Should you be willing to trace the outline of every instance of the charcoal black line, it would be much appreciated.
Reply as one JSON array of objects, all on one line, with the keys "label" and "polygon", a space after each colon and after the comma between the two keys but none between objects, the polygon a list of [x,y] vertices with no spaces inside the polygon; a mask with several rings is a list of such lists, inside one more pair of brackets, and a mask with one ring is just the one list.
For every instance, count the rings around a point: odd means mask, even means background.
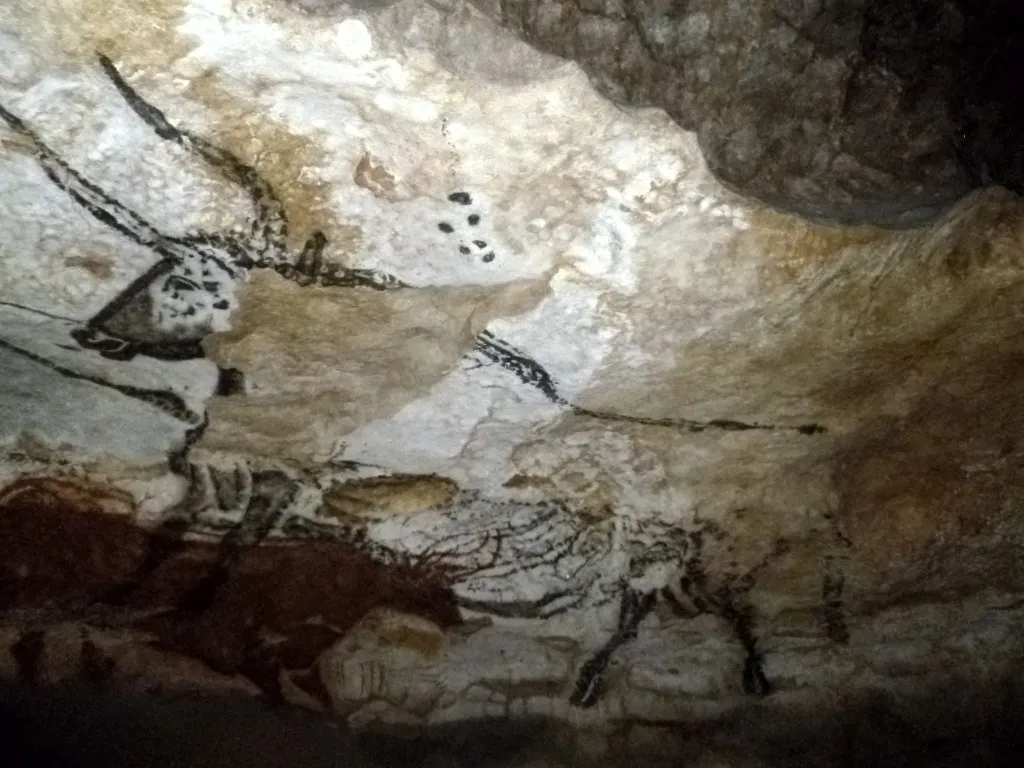
[{"label": "charcoal black line", "polygon": [[124,395],[144,402],[180,421],[190,424],[198,424],[203,420],[202,416],[190,409],[182,398],[172,392],[142,388],[114,383],[74,371],[1,339],[0,346],[49,368],[67,378],[78,380],[113,389]]}]

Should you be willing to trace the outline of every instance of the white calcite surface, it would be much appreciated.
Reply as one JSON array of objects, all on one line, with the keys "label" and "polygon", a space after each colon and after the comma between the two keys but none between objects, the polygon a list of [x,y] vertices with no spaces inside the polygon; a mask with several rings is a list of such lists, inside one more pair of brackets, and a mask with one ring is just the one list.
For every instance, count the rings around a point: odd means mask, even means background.
[{"label": "white calcite surface", "polygon": [[[694,138],[656,110],[625,109],[597,95],[577,65],[533,52],[469,3],[408,1],[317,16],[268,0],[151,0],[145,3],[44,0],[0,7],[0,435],[2,480],[63,471],[100,479],[130,494],[145,525],[186,510],[197,531],[243,524],[262,473],[279,472],[292,484],[271,536],[288,535],[287,520],[353,542],[383,563],[431,563],[444,571],[473,631],[439,635],[429,654],[380,639],[380,618],[339,640],[317,664],[332,705],[355,721],[436,722],[482,715],[541,714],[573,719],[678,718],[768,690],[822,689],[927,675],[973,655],[953,647],[966,636],[996,660],[1020,631],[1020,609],[1001,609],[1022,586],[1019,412],[1022,206],[996,189],[974,197],[929,227],[903,231],[815,226],[748,202],[722,188],[707,171]],[[436,475],[454,490],[391,507],[383,498],[331,519],[331,488],[390,475]],[[899,651],[934,604],[968,599],[971,611],[942,615],[930,646]],[[248,481],[232,505],[196,482],[237,469]],[[890,632],[884,610],[913,598]]]}]

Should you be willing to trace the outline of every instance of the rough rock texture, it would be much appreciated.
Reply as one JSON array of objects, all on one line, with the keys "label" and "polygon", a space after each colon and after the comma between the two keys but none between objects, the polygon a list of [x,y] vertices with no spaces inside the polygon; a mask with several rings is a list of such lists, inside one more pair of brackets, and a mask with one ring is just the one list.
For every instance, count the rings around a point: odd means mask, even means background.
[{"label": "rough rock texture", "polygon": [[0,619],[0,666],[9,676],[39,683],[83,679],[172,691],[241,690],[328,711],[353,726],[431,727],[485,717],[540,717],[609,731],[639,722],[718,722],[751,710],[799,720],[803,711],[841,716],[852,697],[917,701],[958,680],[1001,681],[1019,674],[1024,613],[1021,306],[1024,204],[998,188],[975,193],[928,226],[902,231],[811,224],[726,191],[704,163],[696,139],[659,110],[624,108],[599,96],[580,67],[531,50],[473,6],[452,2],[339,5],[325,14],[272,3],[184,0],[120,3],[50,0],[0,9]]},{"label": "rough rock texture", "polygon": [[579,62],[603,92],[625,103],[661,106],[683,127],[696,132],[710,169],[725,183],[776,206],[810,216],[841,221],[899,225],[930,218],[974,186],[996,183],[1021,191],[1024,180],[1023,156],[1018,149],[1024,128],[1012,73],[1023,49],[1018,31],[1024,12],[1015,1],[966,3],[953,0],[642,0],[496,0],[480,3],[535,45]]}]

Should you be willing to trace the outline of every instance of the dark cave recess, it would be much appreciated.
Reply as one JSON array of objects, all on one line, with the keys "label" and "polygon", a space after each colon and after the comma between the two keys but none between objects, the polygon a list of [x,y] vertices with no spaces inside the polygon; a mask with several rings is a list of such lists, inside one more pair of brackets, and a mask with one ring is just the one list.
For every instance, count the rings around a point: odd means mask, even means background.
[{"label": "dark cave recess", "polygon": [[680,724],[639,722],[586,731],[548,720],[481,720],[456,723],[415,732],[396,728],[350,731],[334,719],[242,697],[139,695],[82,685],[31,688],[0,682],[0,731],[6,748],[3,765],[12,768],[211,768],[343,768],[618,768],[625,766],[721,768],[889,768],[983,768],[1020,765],[1024,721],[1019,671],[1002,678],[962,680],[902,698],[883,691],[863,692],[836,706],[787,708],[761,702],[718,720]]},{"label": "dark cave recess", "polygon": [[621,103],[662,107],[685,129],[696,131],[710,169],[725,185],[770,205],[818,220],[908,227],[930,220],[973,189],[998,184],[1020,194],[1024,188],[1024,101],[1019,95],[1018,62],[1024,52],[1024,3],[1012,0],[667,0],[499,0],[502,22],[537,48],[578,61],[602,92]]}]

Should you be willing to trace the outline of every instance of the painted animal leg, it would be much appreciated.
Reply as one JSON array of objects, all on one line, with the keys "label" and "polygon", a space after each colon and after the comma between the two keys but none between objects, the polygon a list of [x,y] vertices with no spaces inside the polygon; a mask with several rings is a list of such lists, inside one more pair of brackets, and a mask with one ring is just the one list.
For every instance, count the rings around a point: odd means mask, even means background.
[{"label": "painted animal leg", "polygon": [[283,473],[275,471],[262,471],[254,474],[242,484],[246,492],[238,498],[247,498],[242,519],[221,539],[215,564],[206,576],[178,602],[179,610],[197,613],[205,611],[212,603],[219,588],[228,580],[232,571],[249,551],[263,540],[281,518],[299,490],[297,484]]},{"label": "painted animal leg", "polygon": [[617,630],[602,648],[582,666],[573,692],[569,700],[572,705],[582,708],[588,708],[597,703],[602,692],[604,674],[613,653],[620,647],[636,637],[639,624],[653,608],[655,601],[655,593],[641,593],[628,587],[624,590],[621,602]]},{"label": "painted animal leg", "polygon": [[719,615],[729,622],[737,639],[745,650],[745,655],[742,676],[742,686],[745,694],[757,696],[765,696],[772,693],[773,688],[763,671],[763,657],[757,646],[757,640],[754,632],[753,619],[749,607],[737,607],[730,598],[720,602]]},{"label": "painted animal leg", "polygon": [[188,483],[185,497],[167,513],[167,517],[152,534],[143,560],[129,579],[104,595],[98,602],[116,606],[124,606],[162,565],[184,549],[184,539],[190,529],[194,527],[201,511],[215,505],[217,496],[216,481],[208,466],[191,464],[185,469]]},{"label": "painted animal leg", "polygon": [[702,614],[715,615],[726,621],[745,652],[742,680],[742,689],[749,695],[763,696],[771,693],[773,689],[763,670],[763,657],[757,646],[752,610],[744,601],[742,592],[738,593],[720,589],[716,595],[708,592],[702,579],[692,579],[684,575],[674,587],[663,588],[660,593],[682,618],[691,619]]}]

